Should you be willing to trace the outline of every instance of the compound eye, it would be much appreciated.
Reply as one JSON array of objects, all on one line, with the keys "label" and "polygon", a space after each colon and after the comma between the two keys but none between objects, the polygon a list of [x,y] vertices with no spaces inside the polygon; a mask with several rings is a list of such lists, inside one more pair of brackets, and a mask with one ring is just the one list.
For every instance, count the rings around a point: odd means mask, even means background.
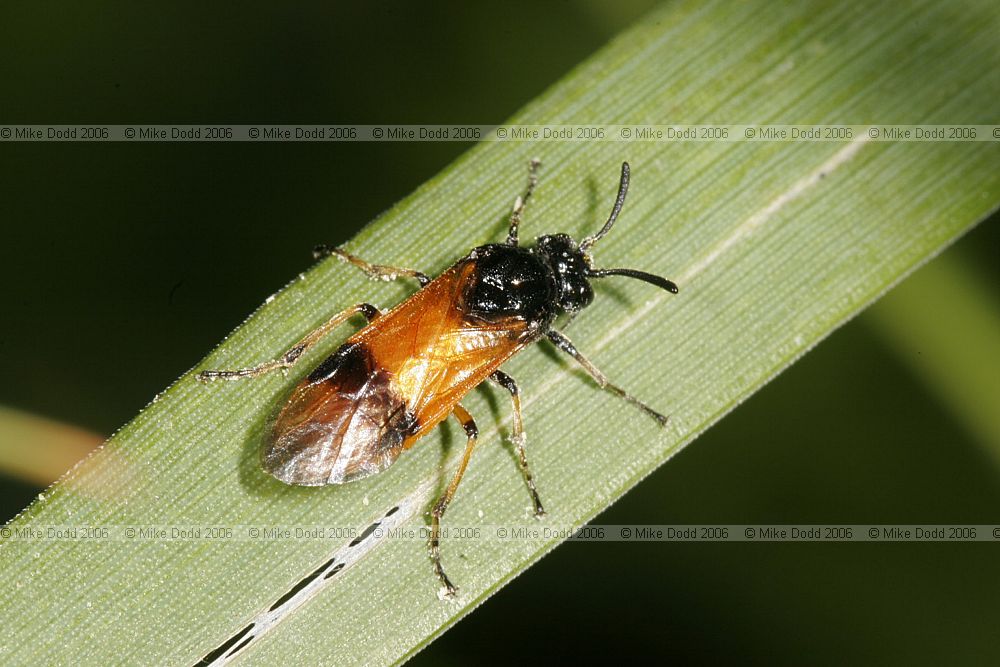
[{"label": "compound eye", "polygon": [[584,280],[573,280],[569,279],[563,281],[562,286],[560,304],[563,309],[573,312],[579,311],[589,305],[593,299],[593,291],[589,284]]},{"label": "compound eye", "polygon": [[579,293],[581,305],[579,306],[582,308],[591,304],[594,297],[593,291],[589,284],[583,282],[580,286]]}]

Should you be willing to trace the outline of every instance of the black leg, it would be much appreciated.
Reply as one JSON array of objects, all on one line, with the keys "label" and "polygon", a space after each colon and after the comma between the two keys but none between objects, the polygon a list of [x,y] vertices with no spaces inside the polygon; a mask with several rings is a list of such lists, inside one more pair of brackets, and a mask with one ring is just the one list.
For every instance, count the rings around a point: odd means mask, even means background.
[{"label": "black leg", "polygon": [[529,163],[529,175],[528,184],[524,193],[516,198],[510,218],[510,224],[507,241],[507,245],[518,246],[518,230],[525,205],[532,194],[537,184],[537,170],[541,163],[539,159],[532,159]]},{"label": "black leg", "polygon": [[424,273],[410,269],[370,263],[337,247],[321,245],[314,248],[313,254],[316,259],[321,259],[332,255],[361,269],[371,278],[377,280],[392,281],[402,277],[410,277],[416,279],[422,287],[430,282],[430,278]]},{"label": "black leg", "polygon": [[459,485],[467,467],[478,438],[478,429],[472,416],[465,408],[459,404],[454,407],[453,414],[461,424],[467,435],[467,444],[458,468],[448,486],[433,508],[432,514],[430,545],[431,555],[435,571],[443,587],[442,592],[445,597],[454,597],[458,589],[450,581],[444,571],[440,556],[440,522]]},{"label": "black leg", "polygon": [[546,514],[539,497],[533,477],[528,465],[525,448],[526,438],[523,427],[519,389],[513,378],[501,371],[497,370],[491,375],[491,379],[509,392],[512,400],[513,414],[513,423],[511,439],[517,449],[521,471],[532,497],[536,518],[542,518]]},{"label": "black leg", "polygon": [[369,323],[373,321],[381,314],[378,308],[370,304],[362,303],[338,313],[318,328],[311,332],[278,358],[250,368],[231,370],[208,370],[200,372],[196,377],[200,381],[212,381],[218,379],[232,380],[245,378],[256,377],[276,369],[287,369],[294,365],[305,351],[333,329],[354,315],[363,314]]},{"label": "black leg", "polygon": [[610,391],[636,406],[655,419],[662,426],[666,426],[669,418],[654,410],[638,399],[629,394],[621,388],[611,383],[604,374],[576,349],[572,342],[564,335],[555,330],[549,330],[546,335],[559,349],[574,357],[602,388]]}]

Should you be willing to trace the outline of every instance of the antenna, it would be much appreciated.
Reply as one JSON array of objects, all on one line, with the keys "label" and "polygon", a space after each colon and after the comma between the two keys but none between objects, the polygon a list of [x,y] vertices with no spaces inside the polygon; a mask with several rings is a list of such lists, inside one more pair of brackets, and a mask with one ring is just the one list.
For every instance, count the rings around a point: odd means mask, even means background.
[{"label": "antenna", "polygon": [[622,162],[620,183],[616,200],[608,220],[597,234],[593,236],[589,236],[583,239],[579,247],[582,252],[586,253],[596,242],[602,238],[609,232],[616,220],[623,206],[628,188],[630,175],[630,168],[628,162]]},{"label": "antenna", "polygon": [[678,288],[674,282],[660,276],[637,270],[624,268],[618,268],[616,269],[593,269],[588,272],[588,277],[592,277],[597,278],[616,275],[628,277],[640,280],[661,288],[674,294],[678,293]]}]

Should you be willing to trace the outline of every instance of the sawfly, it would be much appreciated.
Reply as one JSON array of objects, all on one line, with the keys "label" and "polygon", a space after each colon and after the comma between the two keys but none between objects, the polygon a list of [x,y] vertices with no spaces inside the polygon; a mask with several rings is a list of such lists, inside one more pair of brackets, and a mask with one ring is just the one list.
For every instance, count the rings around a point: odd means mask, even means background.
[{"label": "sawfly", "polygon": [[543,338],[574,358],[603,388],[628,401],[665,426],[667,418],[610,381],[553,325],[561,314],[573,316],[593,302],[592,280],[613,276],[635,278],[672,293],[679,291],[673,281],[631,268],[595,268],[590,251],[614,226],[624,203],[631,175],[628,163],[623,163],[617,196],[604,227],[578,243],[566,234],[542,235],[531,246],[521,246],[518,234],[524,208],[536,186],[539,161],[531,160],[527,190],[515,200],[506,241],[478,246],[434,279],[416,270],[369,263],[342,249],[322,246],[316,249],[317,258],[334,255],[379,280],[410,278],[419,282],[420,289],[387,313],[365,302],[338,313],[275,360],[242,370],[206,370],[197,375],[201,381],[248,378],[294,365],[309,348],[336,327],[358,313],[369,322],[315,368],[294,389],[268,420],[261,453],[262,469],[286,484],[316,486],[352,482],[381,472],[450,415],[454,415],[465,431],[467,443],[457,470],[431,512],[430,548],[434,569],[448,597],[457,591],[443,570],[439,545],[441,519],[455,494],[477,442],[478,429],[472,416],[460,402],[477,385],[490,380],[509,392],[513,407],[512,438],[537,517],[545,515],[527,460],[518,386],[500,367],[515,354]]}]

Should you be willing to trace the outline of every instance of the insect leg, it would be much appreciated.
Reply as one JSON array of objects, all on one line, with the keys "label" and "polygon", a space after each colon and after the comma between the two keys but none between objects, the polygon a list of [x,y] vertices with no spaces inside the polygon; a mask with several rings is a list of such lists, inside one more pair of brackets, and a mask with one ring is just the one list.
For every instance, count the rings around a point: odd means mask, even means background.
[{"label": "insect leg", "polygon": [[195,377],[202,382],[220,379],[232,380],[258,376],[276,369],[285,369],[293,366],[305,351],[333,329],[354,315],[359,313],[365,316],[369,323],[373,321],[381,314],[378,308],[370,304],[361,303],[336,314],[329,320],[318,328],[311,332],[278,358],[250,368],[231,370],[204,370]]},{"label": "insect leg", "polygon": [[508,391],[511,395],[513,411],[513,423],[511,439],[516,446],[521,470],[532,497],[536,518],[542,518],[546,514],[539,497],[533,477],[528,465],[525,448],[526,437],[524,433],[519,389],[513,378],[501,371],[497,370],[489,377]]},{"label": "insect leg", "polygon": [[528,184],[524,193],[516,198],[510,218],[510,224],[507,241],[507,245],[518,246],[518,229],[526,202],[531,196],[537,184],[537,170],[541,163],[537,158],[529,161],[529,173]]},{"label": "insect leg", "polygon": [[610,391],[636,406],[655,419],[663,426],[667,425],[668,418],[650,407],[640,400],[632,396],[621,388],[611,383],[604,374],[591,363],[585,356],[581,354],[566,336],[555,330],[549,330],[546,335],[556,347],[574,357],[602,388]]},{"label": "insect leg", "polygon": [[465,408],[459,404],[454,407],[453,414],[461,424],[467,435],[467,444],[458,468],[448,486],[433,508],[432,513],[430,544],[431,555],[435,571],[443,587],[444,594],[448,597],[453,597],[458,590],[446,576],[441,563],[439,542],[440,534],[440,520],[452,499],[464,474],[478,438],[478,429],[472,416]]},{"label": "insect leg", "polygon": [[409,277],[416,279],[422,288],[430,282],[430,278],[424,273],[411,269],[370,263],[337,247],[322,245],[314,247],[313,255],[316,260],[321,259],[332,255],[361,269],[371,278],[376,280],[391,281],[395,280],[402,276]]}]

